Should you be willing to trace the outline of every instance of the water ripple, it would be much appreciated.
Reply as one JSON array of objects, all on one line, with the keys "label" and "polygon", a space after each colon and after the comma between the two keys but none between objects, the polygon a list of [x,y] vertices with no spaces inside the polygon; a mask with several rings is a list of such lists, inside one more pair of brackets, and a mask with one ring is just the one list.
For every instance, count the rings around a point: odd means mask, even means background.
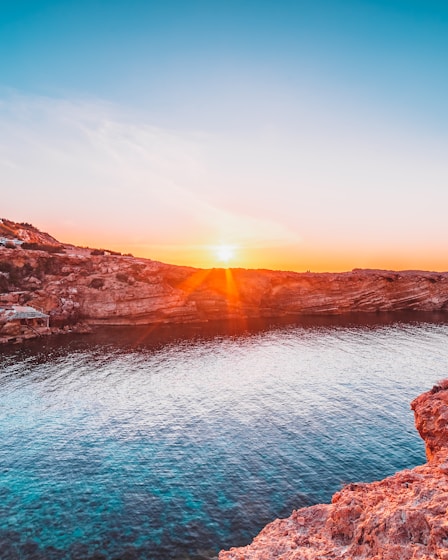
[{"label": "water ripple", "polygon": [[248,543],[265,523],[298,507],[326,500],[348,480],[371,481],[424,461],[424,451],[414,427],[409,401],[448,373],[448,326],[444,323],[391,323],[382,325],[288,326],[242,334],[178,337],[155,344],[124,343],[122,333],[111,330],[89,338],[67,338],[5,350],[0,362],[0,547],[2,559],[142,558],[160,560],[187,558],[212,558],[220,548]]}]

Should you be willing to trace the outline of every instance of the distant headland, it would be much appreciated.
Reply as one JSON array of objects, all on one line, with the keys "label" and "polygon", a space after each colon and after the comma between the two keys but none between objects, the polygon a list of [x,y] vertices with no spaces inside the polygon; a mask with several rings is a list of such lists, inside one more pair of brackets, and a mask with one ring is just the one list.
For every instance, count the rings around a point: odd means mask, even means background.
[{"label": "distant headland", "polygon": [[2,219],[0,223],[0,342],[16,342],[54,332],[85,331],[96,325],[132,325],[204,323],[217,320],[238,320],[297,317],[308,315],[337,315],[351,312],[448,311],[448,272],[366,270],[360,269],[342,273],[321,273],[222,268],[204,269],[173,265],[105,250],[80,247],[62,243],[31,225]]}]

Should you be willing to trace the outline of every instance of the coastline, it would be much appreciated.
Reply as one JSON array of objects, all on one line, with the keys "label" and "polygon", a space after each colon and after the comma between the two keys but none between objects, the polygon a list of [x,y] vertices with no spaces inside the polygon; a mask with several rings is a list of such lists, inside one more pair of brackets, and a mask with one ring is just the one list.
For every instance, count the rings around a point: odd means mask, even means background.
[{"label": "coastline", "polygon": [[[50,331],[41,329],[39,335],[67,332],[85,332],[98,326],[174,325],[207,324],[214,321],[245,322],[260,320],[294,320],[310,316],[347,316],[352,313],[377,314],[400,312],[434,312],[444,314],[448,312],[448,272],[357,270],[341,273],[301,273],[281,271],[234,269],[195,269],[127,256],[90,254],[96,252],[64,245],[63,253],[50,253],[40,250],[12,249],[4,248],[0,249],[0,262],[4,287],[0,291],[0,307],[29,306],[48,314]],[[25,340],[34,336],[32,329],[19,329],[8,333],[6,321],[0,322],[0,341]]]},{"label": "coastline", "polygon": [[375,328],[403,324],[429,323],[434,324],[448,323],[448,312],[430,311],[394,311],[390,312],[351,312],[335,315],[303,315],[240,320],[230,319],[217,319],[206,321],[182,323],[166,323],[117,325],[101,324],[87,324],[83,322],[63,327],[51,327],[38,334],[32,331],[28,332],[26,336],[0,336],[0,346],[15,346],[29,342],[52,340],[61,337],[87,335],[89,339],[98,340],[107,343],[119,337],[124,346],[129,345],[134,347],[138,340],[138,345],[151,346],[192,338],[208,339],[218,336],[234,337],[292,327],[300,327],[306,329],[361,327]]},{"label": "coastline", "polygon": [[412,401],[411,407],[414,411],[416,427],[425,443],[428,462],[421,466],[401,471],[381,481],[370,483],[350,483],[334,495],[330,504],[321,504],[294,511],[290,517],[276,520],[265,527],[250,545],[219,552],[219,560],[301,560],[321,558],[331,559],[390,560],[433,559],[448,560],[448,526],[446,520],[446,513],[448,506],[448,380],[444,380]]}]

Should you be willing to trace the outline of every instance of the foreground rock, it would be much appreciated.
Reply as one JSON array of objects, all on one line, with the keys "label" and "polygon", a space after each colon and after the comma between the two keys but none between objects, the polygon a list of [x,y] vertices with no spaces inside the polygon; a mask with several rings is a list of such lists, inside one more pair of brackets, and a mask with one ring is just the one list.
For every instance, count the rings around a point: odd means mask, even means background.
[{"label": "foreground rock", "polygon": [[[300,315],[334,315],[353,312],[420,311],[448,311],[448,273],[412,271],[395,272],[376,270],[356,270],[345,273],[299,273],[267,270],[219,269],[204,270],[166,264],[150,260],[62,244],[49,235],[29,225],[3,220],[0,224],[4,235],[11,235],[11,241],[0,245],[0,306],[27,305],[40,310],[50,316],[50,327],[72,327],[80,323],[95,325],[125,325],[171,323],[192,323],[226,319],[235,320],[296,317]],[[14,245],[19,237],[27,241],[19,245]]]},{"label": "foreground rock", "polygon": [[448,560],[448,379],[411,402],[417,427],[426,444],[428,463],[410,470],[404,470],[382,481],[369,484],[350,484],[334,495],[331,504],[313,506],[296,511],[287,519],[277,520],[265,527],[249,546],[222,551],[218,560],[257,560],[348,559],[391,560],[430,559]]}]

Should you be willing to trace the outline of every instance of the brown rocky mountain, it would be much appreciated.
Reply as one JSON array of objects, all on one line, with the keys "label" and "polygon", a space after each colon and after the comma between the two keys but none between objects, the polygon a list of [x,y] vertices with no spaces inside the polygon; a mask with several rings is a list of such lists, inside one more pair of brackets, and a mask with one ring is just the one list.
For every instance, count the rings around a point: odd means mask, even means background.
[{"label": "brown rocky mountain", "polygon": [[294,511],[289,518],[275,521],[265,527],[249,546],[222,551],[218,560],[314,560],[319,559],[400,560],[423,559],[448,560],[448,379],[426,392],[412,402],[417,427],[426,445],[428,461],[425,465],[402,471],[381,481],[368,484],[350,484],[334,495],[331,504],[318,505]]},{"label": "brown rocky mountain", "polygon": [[0,238],[9,239],[17,239],[27,243],[32,243],[56,247],[61,246],[61,243],[47,233],[42,232],[32,225],[27,223],[18,223],[5,219],[0,219]]},{"label": "brown rocky mountain", "polygon": [[28,243],[13,248],[0,245],[0,306],[27,305],[37,308],[50,316],[50,326],[74,325],[81,321],[93,325],[123,325],[202,322],[226,319],[276,318],[318,314],[324,315],[354,312],[416,311],[448,311],[448,273],[411,271],[356,270],[344,273],[300,273],[280,271],[233,269],[213,269],[207,270],[166,264],[152,260],[61,244],[48,234],[40,232],[32,226],[3,220],[1,226]]}]

